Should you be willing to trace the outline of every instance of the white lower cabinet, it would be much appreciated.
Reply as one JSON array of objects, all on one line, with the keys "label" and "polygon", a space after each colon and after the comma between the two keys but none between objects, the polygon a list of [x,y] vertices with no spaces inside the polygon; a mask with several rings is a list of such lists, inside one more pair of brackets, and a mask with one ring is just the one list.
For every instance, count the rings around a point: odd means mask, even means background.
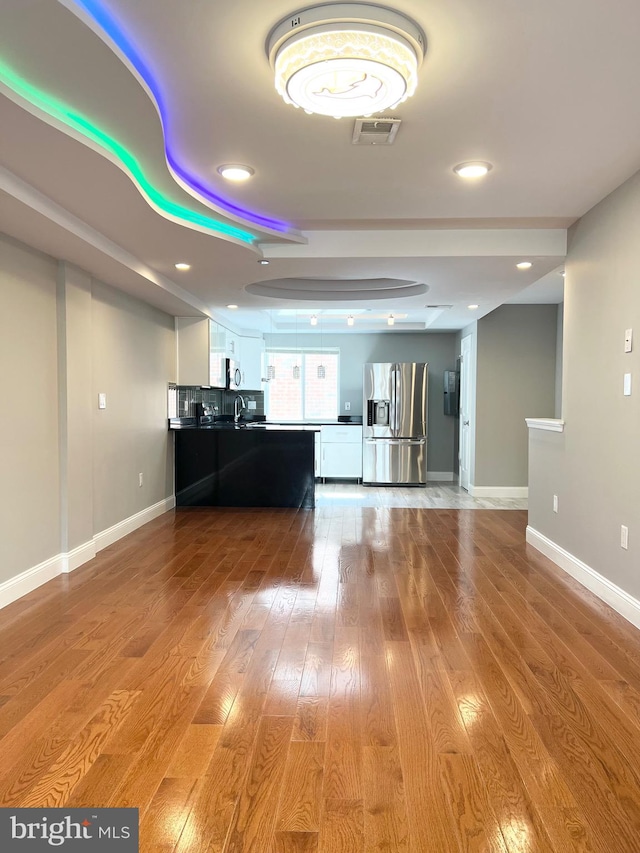
[{"label": "white lower cabinet", "polygon": [[320,459],[318,463],[318,438],[316,438],[316,477],[329,478],[362,479],[362,427],[358,425],[326,425],[321,428],[320,439]]}]

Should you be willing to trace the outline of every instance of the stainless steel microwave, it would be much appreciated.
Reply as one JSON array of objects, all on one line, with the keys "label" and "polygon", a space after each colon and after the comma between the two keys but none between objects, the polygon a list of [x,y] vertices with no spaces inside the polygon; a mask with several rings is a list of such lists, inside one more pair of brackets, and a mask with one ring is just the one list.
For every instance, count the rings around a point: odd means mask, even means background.
[{"label": "stainless steel microwave", "polygon": [[242,381],[242,375],[239,364],[235,361],[231,359],[226,359],[226,387],[231,390],[236,390],[240,389]]}]

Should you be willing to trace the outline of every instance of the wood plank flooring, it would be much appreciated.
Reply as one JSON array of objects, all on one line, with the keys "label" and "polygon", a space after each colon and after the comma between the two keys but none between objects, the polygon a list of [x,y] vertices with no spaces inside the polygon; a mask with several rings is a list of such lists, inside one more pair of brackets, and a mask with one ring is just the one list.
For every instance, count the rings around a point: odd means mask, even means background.
[{"label": "wood plank flooring", "polygon": [[327,506],[312,510],[186,510],[168,513],[100,553],[96,559],[0,611],[0,806],[134,806],[140,809],[142,851],[158,853],[454,853],[638,852],[640,848],[640,632],[525,543],[526,511]]}]

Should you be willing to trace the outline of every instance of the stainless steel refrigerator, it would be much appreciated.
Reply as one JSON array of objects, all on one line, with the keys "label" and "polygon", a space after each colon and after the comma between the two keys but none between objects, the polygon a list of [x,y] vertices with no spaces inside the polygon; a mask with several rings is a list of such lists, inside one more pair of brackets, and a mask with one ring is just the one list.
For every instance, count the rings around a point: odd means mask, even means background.
[{"label": "stainless steel refrigerator", "polygon": [[425,485],[427,480],[427,407],[428,363],[368,363],[364,365],[363,386],[363,484],[388,484]]}]

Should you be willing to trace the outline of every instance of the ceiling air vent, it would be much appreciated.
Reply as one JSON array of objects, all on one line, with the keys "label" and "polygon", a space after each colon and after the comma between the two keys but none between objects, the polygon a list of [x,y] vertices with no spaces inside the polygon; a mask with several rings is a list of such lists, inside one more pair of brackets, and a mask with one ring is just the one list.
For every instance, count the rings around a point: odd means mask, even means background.
[{"label": "ceiling air vent", "polygon": [[355,120],[352,139],[352,143],[358,145],[389,145],[393,143],[398,131],[401,121],[399,118],[385,118],[376,119],[372,118],[360,118]]}]

